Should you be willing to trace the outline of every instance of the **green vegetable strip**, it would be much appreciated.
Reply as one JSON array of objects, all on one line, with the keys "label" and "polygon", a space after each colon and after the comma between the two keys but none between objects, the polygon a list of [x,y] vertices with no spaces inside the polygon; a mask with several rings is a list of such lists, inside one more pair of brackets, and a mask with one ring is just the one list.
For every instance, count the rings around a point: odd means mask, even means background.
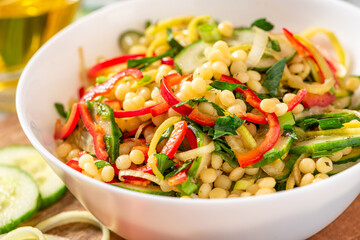
[{"label": "green vegetable strip", "polygon": [[206,42],[213,42],[217,41],[221,39],[221,35],[217,29],[217,28],[218,27],[213,24],[203,24],[198,27],[199,34],[202,40]]},{"label": "green vegetable strip", "polygon": [[283,58],[276,63],[266,72],[265,77],[263,84],[263,85],[268,91],[271,96],[275,97],[278,95],[278,91],[280,83],[281,77],[282,79],[284,69],[286,64],[286,58]]},{"label": "green vegetable strip", "polygon": [[244,125],[241,125],[239,129],[238,127],[238,130],[237,130],[243,138],[250,148],[254,148],[258,145],[257,144],[255,140],[251,134],[248,130]]}]

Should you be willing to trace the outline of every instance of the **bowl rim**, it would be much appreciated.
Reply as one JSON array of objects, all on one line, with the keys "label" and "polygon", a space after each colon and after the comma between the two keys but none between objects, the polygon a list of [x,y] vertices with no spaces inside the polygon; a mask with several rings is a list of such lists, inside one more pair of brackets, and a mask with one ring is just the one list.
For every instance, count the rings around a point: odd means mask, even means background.
[{"label": "bowl rim", "polygon": [[[322,188],[326,185],[332,185],[333,181],[338,181],[356,172],[360,172],[360,164],[351,167],[316,184],[311,184],[293,189],[289,190],[281,191],[271,194],[259,196],[253,196],[244,198],[208,199],[197,199],[194,201],[186,201],[177,197],[162,196],[138,192],[129,190],[114,186],[110,184],[98,181],[83,174],[73,169],[68,167],[59,159],[45,148],[35,136],[31,130],[24,112],[24,108],[22,103],[27,100],[23,98],[24,84],[28,75],[31,73],[31,69],[39,57],[51,47],[52,43],[58,41],[65,35],[84,24],[88,21],[104,14],[117,8],[129,5],[138,4],[148,0],[123,0],[125,1],[116,2],[95,11],[79,19],[62,30],[54,36],[39,49],[29,61],[20,77],[16,93],[16,103],[18,119],[24,132],[31,143],[46,159],[63,170],[65,172],[92,184],[99,188],[103,188],[108,191],[116,192],[133,197],[145,200],[176,203],[181,202],[181,204],[216,205],[227,203],[253,203],[267,201],[276,201],[283,198],[290,198],[301,197],[303,194],[315,191]],[[326,3],[337,4],[356,9],[360,15],[360,8],[351,3],[339,0],[317,0]],[[300,2],[301,0],[296,0]]]}]

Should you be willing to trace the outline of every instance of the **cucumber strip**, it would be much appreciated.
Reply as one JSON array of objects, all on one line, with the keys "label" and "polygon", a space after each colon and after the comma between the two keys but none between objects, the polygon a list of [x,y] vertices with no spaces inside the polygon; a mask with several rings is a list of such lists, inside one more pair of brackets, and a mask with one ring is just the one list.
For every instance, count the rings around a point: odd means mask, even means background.
[{"label": "cucumber strip", "polygon": [[210,46],[212,45],[203,41],[197,41],[181,50],[176,56],[174,59],[174,62],[177,67],[181,71],[183,75],[186,75],[194,72],[195,69],[199,67],[207,61],[207,59],[204,54],[204,52],[205,48]]},{"label": "cucumber strip", "polygon": [[6,164],[15,166],[20,168],[31,175],[39,186],[41,199],[41,209],[49,206],[59,200],[66,192],[66,187],[59,177],[52,170],[47,164],[40,154],[32,146],[26,145],[13,145],[0,149],[0,164]]},{"label": "cucumber strip", "polygon": [[121,182],[117,182],[119,183],[112,183],[112,185],[122,188],[138,192],[150,194],[166,196],[175,196],[176,194],[176,193],[172,191],[170,192],[163,192],[160,187],[156,186],[149,186],[145,187],[139,186],[134,185]]},{"label": "cucumber strip", "polygon": [[5,233],[17,227],[21,223],[33,216],[38,209],[40,201],[38,186],[30,175],[22,170],[13,166],[0,164],[0,234]]},{"label": "cucumber strip", "polygon": [[133,30],[130,30],[123,33],[119,36],[118,42],[120,49],[126,53],[128,53],[131,47],[132,46],[138,44],[140,39],[143,35],[141,32]]},{"label": "cucumber strip", "polygon": [[355,147],[357,148],[353,148],[350,154],[347,155],[342,157],[341,159],[337,161],[333,161],[333,164],[336,165],[343,164],[351,162],[355,162],[359,160],[360,158],[360,147]]},{"label": "cucumber strip", "polygon": [[346,136],[335,136],[331,135],[329,136],[319,136],[309,140],[300,141],[291,148],[290,153],[298,154],[307,153],[311,153],[331,150],[332,149],[337,149],[349,147],[360,146],[360,135]]}]

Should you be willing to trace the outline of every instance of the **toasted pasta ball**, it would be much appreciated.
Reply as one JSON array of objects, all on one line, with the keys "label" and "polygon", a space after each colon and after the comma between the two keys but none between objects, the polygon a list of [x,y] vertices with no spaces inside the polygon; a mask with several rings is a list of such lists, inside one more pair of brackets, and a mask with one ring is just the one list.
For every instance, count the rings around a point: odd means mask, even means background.
[{"label": "toasted pasta ball", "polygon": [[115,92],[115,96],[118,100],[123,101],[125,99],[125,95],[130,91],[130,87],[126,84],[125,83],[121,83],[116,87]]},{"label": "toasted pasta ball", "polygon": [[125,131],[126,129],[126,120],[122,118],[115,118],[115,120],[117,124],[121,131]]},{"label": "toasted pasta ball", "polygon": [[307,173],[313,173],[315,171],[316,165],[314,160],[310,158],[305,158],[301,160],[300,159],[299,165],[299,169],[302,173],[306,174]]},{"label": "toasted pasta ball", "polygon": [[133,92],[129,92],[125,94],[125,99],[128,100],[132,100],[135,96],[136,98],[137,94]]},{"label": "toasted pasta ball", "polygon": [[230,57],[230,53],[228,45],[225,41],[220,40],[216,42],[215,42],[213,46],[213,49],[219,49],[225,57]]},{"label": "toasted pasta ball", "polygon": [[139,119],[137,117],[133,117],[133,118],[127,120],[126,125],[126,130],[129,132],[134,130],[138,128],[141,123]]},{"label": "toasted pasta ball", "polygon": [[203,183],[200,187],[198,192],[198,196],[201,198],[208,198],[209,196],[209,194],[212,189],[211,185],[207,183]]},{"label": "toasted pasta ball", "polygon": [[260,92],[263,89],[261,83],[258,81],[256,81],[251,79],[247,82],[247,86],[252,90],[256,92]]},{"label": "toasted pasta ball", "polygon": [[329,157],[331,160],[335,162],[335,161],[339,161],[343,156],[343,151],[340,151],[332,153],[332,156]]},{"label": "toasted pasta ball", "polygon": [[223,36],[228,37],[232,36],[233,32],[233,26],[231,22],[229,21],[225,21],[221,22],[218,26],[218,30]]},{"label": "toasted pasta ball", "polygon": [[131,144],[129,142],[125,142],[125,143],[120,144],[119,149],[119,154],[121,155],[125,154],[129,154],[129,153],[131,149]]},{"label": "toasted pasta ball", "polygon": [[231,186],[232,181],[230,180],[228,176],[224,175],[221,175],[217,177],[214,183],[214,186],[217,188],[222,188],[226,190],[229,190]]},{"label": "toasted pasta ball", "polygon": [[245,112],[241,105],[237,104],[233,104],[235,105],[230,105],[232,106],[228,107],[227,111],[233,114],[243,113]]},{"label": "toasted pasta ball", "polygon": [[145,103],[145,98],[141,95],[137,95],[139,96],[135,96],[132,100],[133,104],[134,104],[136,109],[139,109],[143,107]]},{"label": "toasted pasta ball", "polygon": [[342,150],[343,155],[347,155],[350,154],[351,150],[352,152],[352,147],[348,147]]},{"label": "toasted pasta ball", "polygon": [[331,160],[327,157],[323,157],[319,158],[316,162],[316,169],[321,173],[327,173],[331,171],[332,169],[333,171],[333,164]]},{"label": "toasted pasta ball", "polygon": [[229,175],[229,179],[232,181],[236,181],[240,180],[243,176],[245,172],[245,169],[241,167],[237,167],[235,168],[231,171]]},{"label": "toasted pasta ball", "polygon": [[166,120],[168,116],[167,117],[167,113],[163,114],[162,114],[152,118],[152,122],[153,122],[155,126],[159,126]]},{"label": "toasted pasta ball", "polygon": [[350,91],[354,91],[359,88],[360,84],[360,79],[357,77],[351,77],[346,80],[345,85],[346,89]]},{"label": "toasted pasta ball", "polygon": [[256,175],[258,173],[259,169],[260,168],[245,168],[245,173],[248,175]]},{"label": "toasted pasta ball", "polygon": [[132,99],[125,99],[123,102],[123,108],[125,111],[129,111],[134,110],[136,109],[136,105]]},{"label": "toasted pasta ball", "polygon": [[261,188],[266,188],[270,189],[275,187],[276,183],[276,180],[272,177],[264,177],[266,178],[262,178],[257,181],[257,183],[260,189]]},{"label": "toasted pasta ball", "polygon": [[250,70],[247,72],[251,80],[256,81],[260,81],[261,79],[261,74],[259,72],[251,70]]},{"label": "toasted pasta ball", "polygon": [[239,60],[237,61],[232,62],[230,69],[230,71],[232,74],[241,73],[239,72],[244,73],[247,71],[247,67],[245,63],[243,61]]},{"label": "toasted pasta ball", "polygon": [[147,87],[142,87],[138,90],[138,94],[142,96],[145,100],[149,100],[151,96],[151,92],[149,88]]},{"label": "toasted pasta ball", "polygon": [[129,54],[137,54],[146,53],[147,49],[144,45],[139,44],[131,46],[129,50]]},{"label": "toasted pasta ball", "polygon": [[195,77],[191,83],[192,90],[196,93],[202,95],[200,94],[204,94],[206,90],[207,85],[205,80],[202,78],[197,77],[196,79]]},{"label": "toasted pasta ball", "polygon": [[202,78],[206,80],[210,80],[213,76],[213,71],[211,67],[211,62],[207,62],[205,63],[201,66],[201,70]]},{"label": "toasted pasta ball", "polygon": [[90,154],[85,154],[80,157],[78,162],[80,167],[83,169],[84,169],[85,162],[86,163],[93,163],[94,159]]},{"label": "toasted pasta ball", "polygon": [[234,168],[233,168],[226,162],[224,162],[222,166],[222,170],[226,173],[230,173]]},{"label": "toasted pasta ball", "polygon": [[104,182],[108,182],[112,181],[115,175],[115,172],[113,167],[111,166],[104,166],[106,167],[102,168],[101,173],[101,177]]},{"label": "toasted pasta ball", "polygon": [[211,66],[214,72],[221,74],[229,75],[229,71],[227,66],[224,62],[220,61],[217,61],[213,62]]},{"label": "toasted pasta ball", "polygon": [[214,49],[210,50],[208,54],[208,58],[210,62],[214,62],[219,61],[224,63],[225,61],[225,57],[222,52],[218,49]]},{"label": "toasted pasta ball", "polygon": [[151,97],[155,102],[159,102],[158,101],[160,94],[161,96],[159,88],[155,87],[154,87],[151,93]]},{"label": "toasted pasta ball", "polygon": [[274,193],[274,189],[272,188],[273,189],[269,188],[261,188],[254,194],[257,196],[261,195],[265,195],[269,194]]},{"label": "toasted pasta ball", "polygon": [[94,162],[86,162],[83,167],[84,171],[86,171],[89,175],[93,177],[97,175],[98,174],[98,170]]},{"label": "toasted pasta ball", "polygon": [[275,114],[279,117],[285,115],[283,114],[287,113],[288,109],[288,107],[286,103],[280,103],[276,104]]},{"label": "toasted pasta ball", "polygon": [[145,157],[142,151],[135,149],[130,152],[129,157],[132,163],[133,162],[135,164],[142,164],[144,162],[145,158]]},{"label": "toasted pasta ball", "polygon": [[291,93],[288,93],[284,95],[283,99],[282,99],[284,103],[287,103],[291,101],[296,95]]},{"label": "toasted pasta ball", "polygon": [[215,188],[211,190],[209,194],[209,198],[211,199],[220,198],[226,198],[228,194],[226,190],[221,188]]},{"label": "toasted pasta ball", "polygon": [[216,98],[216,92],[212,90],[210,90],[206,92],[204,96],[204,98],[208,100],[208,101],[215,102]]},{"label": "toasted pasta ball", "polygon": [[219,96],[221,102],[224,106],[228,107],[235,103],[235,97],[233,93],[234,92],[232,92],[228,90],[224,90],[223,92],[222,90]]},{"label": "toasted pasta ball", "polygon": [[200,111],[209,115],[215,116],[214,115],[216,114],[216,110],[214,108],[211,103],[205,102],[201,102],[198,107]]},{"label": "toasted pasta ball", "polygon": [[298,74],[304,71],[304,64],[300,63],[296,63],[292,64],[289,68],[290,72],[293,74]]},{"label": "toasted pasta ball", "polygon": [[249,197],[253,195],[249,192],[244,192],[240,194],[240,197]]},{"label": "toasted pasta ball", "polygon": [[247,58],[247,54],[246,51],[242,50],[238,50],[234,51],[231,55],[231,59],[233,62],[236,61],[240,61],[245,62]]},{"label": "toasted pasta ball", "polygon": [[271,99],[265,99],[261,101],[260,106],[262,110],[266,112],[271,113],[275,112],[276,108],[276,103]]},{"label": "toasted pasta ball", "polygon": [[306,174],[302,177],[300,182],[300,186],[304,186],[312,183],[314,179],[314,178],[313,174],[309,173]]},{"label": "toasted pasta ball", "polygon": [[177,112],[172,108],[171,107],[168,111],[168,116],[171,117],[178,116],[176,117],[183,116],[181,114]]},{"label": "toasted pasta ball", "polygon": [[67,156],[72,149],[72,145],[70,143],[64,142],[62,143],[57,147],[56,152],[57,156],[61,158],[63,158]]},{"label": "toasted pasta ball", "polygon": [[71,160],[78,158],[80,150],[76,148],[74,149],[72,149],[68,154],[66,157],[66,158],[68,161]]},{"label": "toasted pasta ball", "polygon": [[327,174],[323,173],[319,173],[315,175],[315,178],[318,178],[325,179],[329,177]]},{"label": "toasted pasta ball", "polygon": [[200,175],[200,179],[201,179],[203,183],[212,183],[216,180],[217,176],[216,170],[211,168],[208,168],[201,171]]},{"label": "toasted pasta ball", "polygon": [[233,194],[233,193],[229,195],[228,198],[237,198],[241,196],[238,194]]},{"label": "toasted pasta ball", "polygon": [[292,111],[295,115],[296,114],[300,113],[304,110],[304,106],[302,104],[298,104]]},{"label": "toasted pasta ball", "polygon": [[223,161],[221,157],[220,156],[216,154],[212,154],[211,157],[211,166],[212,168],[218,170],[216,169],[220,169],[223,163]]},{"label": "toasted pasta ball", "polygon": [[248,73],[244,72],[238,72],[234,74],[233,77],[243,83],[247,83],[250,79],[250,75],[249,77]]},{"label": "toasted pasta ball", "polygon": [[254,195],[260,188],[259,188],[258,184],[253,184],[247,188],[246,191],[247,192],[248,192]]},{"label": "toasted pasta ball", "polygon": [[129,155],[121,155],[116,159],[115,163],[117,168],[121,170],[125,170],[129,168],[131,165],[131,161],[129,157]]}]

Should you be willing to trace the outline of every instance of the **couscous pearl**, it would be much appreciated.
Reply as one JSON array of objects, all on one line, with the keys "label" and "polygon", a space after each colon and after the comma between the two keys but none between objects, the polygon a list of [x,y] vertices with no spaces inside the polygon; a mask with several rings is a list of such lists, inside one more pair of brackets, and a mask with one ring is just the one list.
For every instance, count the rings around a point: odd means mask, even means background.
[{"label": "couscous pearl", "polygon": [[252,90],[256,92],[260,92],[262,90],[262,86],[260,82],[258,81],[256,81],[251,79],[247,82],[247,86]]},{"label": "couscous pearl", "polygon": [[223,163],[223,162],[222,158],[218,155],[216,154],[212,154],[211,157],[211,167],[217,170],[218,169],[220,169]]},{"label": "couscous pearl", "polygon": [[315,171],[316,165],[314,160],[310,158],[305,158],[301,160],[300,159],[299,165],[299,169],[302,173],[306,174],[307,173],[313,173]]},{"label": "couscous pearl", "polygon": [[211,63],[209,62],[204,63],[201,67],[202,71],[202,78],[206,80],[210,80],[213,76],[213,71],[211,67]]},{"label": "couscous pearl", "polygon": [[142,96],[145,100],[149,100],[151,96],[151,92],[149,88],[147,87],[143,87],[138,90],[138,94]]},{"label": "couscous pearl", "polygon": [[231,194],[227,197],[230,198],[237,198],[241,196],[238,194]]},{"label": "couscous pearl", "polygon": [[229,71],[227,66],[224,62],[218,61],[217,61],[213,63],[212,64],[211,66],[214,72],[221,74],[229,75]]},{"label": "couscous pearl", "polygon": [[341,151],[336,152],[332,153],[332,156],[328,157],[333,161],[339,161],[343,156],[343,152]]},{"label": "couscous pearl", "polygon": [[283,99],[282,99],[284,103],[287,103],[291,101],[296,95],[291,93],[288,93],[284,95]]},{"label": "couscous pearl", "polygon": [[218,26],[218,30],[223,36],[228,37],[232,36],[233,32],[233,26],[231,22],[227,21],[225,21],[221,22]]},{"label": "couscous pearl", "polygon": [[237,167],[235,168],[231,171],[229,175],[229,179],[232,181],[237,181],[241,179],[239,178],[242,178],[245,173],[245,169],[241,167]]},{"label": "couscous pearl", "polygon": [[258,173],[259,169],[260,168],[245,168],[245,173],[248,175],[256,175]]},{"label": "couscous pearl", "polygon": [[309,173],[306,174],[302,177],[300,182],[300,186],[304,186],[310,184],[311,184],[314,179],[314,178],[313,174]]},{"label": "couscous pearl", "polygon": [[342,150],[343,155],[347,155],[350,154],[351,150],[352,152],[352,147],[348,147]]},{"label": "couscous pearl", "polygon": [[230,53],[228,45],[225,41],[220,41],[222,40],[215,42],[213,46],[214,49],[219,49],[225,57],[229,57],[230,55]]},{"label": "couscous pearl", "polygon": [[144,162],[145,158],[145,157],[142,151],[135,149],[130,152],[129,157],[132,163],[133,162],[135,164],[142,164]]},{"label": "couscous pearl", "polygon": [[276,183],[275,179],[272,177],[264,177],[266,178],[262,178],[257,181],[257,183],[260,189],[261,188],[266,188],[270,189],[275,187]]},{"label": "couscous pearl", "polygon": [[133,100],[131,99],[125,99],[123,102],[123,109],[126,111],[135,110],[136,108],[136,106]]},{"label": "couscous pearl", "polygon": [[250,194],[255,194],[259,189],[259,188],[258,184],[253,184],[247,188],[246,191],[247,192],[252,193]]},{"label": "couscous pearl", "polygon": [[194,78],[192,82],[191,81],[191,86],[193,91],[199,94],[204,94],[206,90],[207,85],[204,79],[202,78]]},{"label": "couscous pearl", "polygon": [[241,61],[245,62],[247,58],[247,53],[243,50],[237,50],[233,52],[231,56],[231,60],[234,62],[235,61]]},{"label": "couscous pearl", "polygon": [[269,188],[260,188],[255,194],[256,196],[269,194],[273,193],[273,190]]},{"label": "couscous pearl", "polygon": [[200,187],[198,192],[198,196],[201,198],[208,198],[209,196],[209,194],[212,188],[210,184],[206,183],[203,183]]},{"label": "couscous pearl", "polygon": [[323,173],[319,173],[315,175],[315,178],[318,178],[325,179],[329,177],[327,174]]},{"label": "couscous pearl", "polygon": [[125,154],[129,154],[131,148],[130,144],[127,143],[129,142],[125,142],[125,143],[120,144],[119,149],[119,154],[121,155]]},{"label": "couscous pearl", "polygon": [[216,98],[216,94],[215,91],[211,90],[210,90],[206,92],[204,96],[204,98],[208,100],[208,101],[215,102]]},{"label": "couscous pearl", "polygon": [[289,68],[290,72],[293,74],[298,74],[302,72],[303,70],[304,72],[304,64],[299,63],[296,63],[292,64]]},{"label": "couscous pearl", "polygon": [[279,117],[283,115],[288,111],[288,107],[286,103],[280,103],[276,104],[275,114]]},{"label": "couscous pearl", "polygon": [[160,92],[159,88],[155,87],[154,87],[151,93],[151,98],[155,101],[157,101],[160,94]]},{"label": "couscous pearl", "polygon": [[332,169],[333,171],[333,164],[331,160],[327,157],[323,157],[319,158],[316,162],[316,169],[321,173],[327,173],[331,171]]},{"label": "couscous pearl", "polygon": [[125,98],[126,100],[130,100],[137,96],[136,93],[132,92],[129,92],[125,94]]},{"label": "couscous pearl", "polygon": [[222,52],[218,49],[212,49],[208,54],[208,58],[210,62],[215,62],[219,61],[224,63],[224,60],[225,58]]},{"label": "couscous pearl", "polygon": [[227,196],[227,191],[225,189],[219,188],[215,188],[211,190],[209,194],[209,198],[211,199],[220,198],[226,198]]},{"label": "couscous pearl", "polygon": [[85,171],[92,176],[96,176],[98,174],[98,170],[94,162],[86,162],[83,167],[84,171]]},{"label": "couscous pearl", "polygon": [[115,173],[114,168],[111,166],[104,166],[106,167],[102,168],[101,172],[101,176],[104,182],[109,182],[113,180]]},{"label": "couscous pearl", "polygon": [[167,118],[167,114],[165,113],[166,114],[162,114],[152,118],[152,122],[153,122],[155,126],[160,126]]},{"label": "couscous pearl", "polygon": [[116,87],[115,92],[115,96],[118,100],[123,101],[125,99],[125,95],[130,91],[130,87],[126,84],[125,83],[121,83]]},{"label": "couscous pearl", "polygon": [[258,81],[262,80],[261,79],[261,74],[259,72],[251,70],[250,70],[247,72],[251,80]]},{"label": "couscous pearl", "polygon": [[57,156],[61,158],[63,158],[67,156],[72,149],[72,145],[70,143],[64,142],[62,143],[57,147],[56,152]]},{"label": "couscous pearl", "polygon": [[292,111],[295,115],[296,114],[300,113],[304,110],[304,106],[302,104],[298,104]]},{"label": "couscous pearl", "polygon": [[242,193],[241,193],[240,197],[249,197],[253,195],[249,192],[244,192]]},{"label": "couscous pearl", "polygon": [[230,69],[230,71],[232,74],[241,73],[239,72],[245,73],[247,69],[247,68],[246,64],[242,61],[236,61],[232,62]]},{"label": "couscous pearl", "polygon": [[94,160],[94,158],[89,154],[85,154],[80,157],[78,162],[80,167],[83,169],[84,169],[85,162],[86,163],[90,163],[88,162],[92,163]]},{"label": "couscous pearl", "polygon": [[216,114],[216,110],[214,108],[211,104],[212,103],[205,102],[201,102],[198,107],[201,112],[206,114],[214,116]]},{"label": "couscous pearl", "polygon": [[357,77],[351,77],[346,80],[345,85],[346,89],[350,91],[354,91],[359,88],[360,84],[360,79]]},{"label": "couscous pearl", "polygon": [[222,170],[226,173],[230,173],[234,168],[233,168],[226,162],[224,162],[222,166]]},{"label": "couscous pearl", "polygon": [[137,54],[146,53],[147,48],[143,45],[138,44],[136,45],[131,46],[129,50],[129,54]]},{"label": "couscous pearl", "polygon": [[232,181],[230,180],[228,176],[224,175],[221,175],[217,177],[214,183],[214,186],[217,188],[222,188],[226,190],[229,190],[231,186]]},{"label": "couscous pearl", "polygon": [[134,130],[138,128],[140,124],[140,120],[136,117],[134,117],[132,118],[128,120],[127,119],[126,126],[126,130],[129,132]]},{"label": "couscous pearl", "polygon": [[80,155],[78,155],[80,151],[79,149],[75,148],[76,149],[72,149],[68,154],[66,157],[66,158],[68,161],[74,159],[78,157]]},{"label": "couscous pearl", "polygon": [[176,117],[183,116],[181,114],[177,112],[172,108],[171,107],[168,111],[168,116],[171,117],[178,116]]},{"label": "couscous pearl", "polygon": [[229,112],[233,114],[243,113],[245,112],[241,106],[237,104],[233,104],[235,105],[231,105],[227,110]]},{"label": "couscous pearl", "polygon": [[268,113],[272,113],[275,112],[276,108],[276,103],[271,99],[265,99],[261,101],[260,106],[262,110]]},{"label": "couscous pearl", "polygon": [[137,95],[139,96],[135,96],[132,100],[135,105],[136,108],[139,109],[143,107],[145,102],[145,98],[141,95]]},{"label": "couscous pearl", "polygon": [[235,103],[235,97],[233,93],[234,92],[232,92],[228,90],[225,90],[221,92],[219,96],[221,102],[224,106],[228,107]]},{"label": "couscous pearl", "polygon": [[116,159],[115,163],[117,168],[121,170],[125,170],[129,168],[131,165],[131,161],[129,157],[129,155],[121,155]]},{"label": "couscous pearl", "polygon": [[247,83],[250,79],[249,75],[245,72],[238,72],[234,74],[233,77],[243,83]]},{"label": "couscous pearl", "polygon": [[208,168],[201,171],[200,175],[200,179],[201,179],[203,183],[212,183],[216,180],[217,176],[216,170],[211,168]]}]

